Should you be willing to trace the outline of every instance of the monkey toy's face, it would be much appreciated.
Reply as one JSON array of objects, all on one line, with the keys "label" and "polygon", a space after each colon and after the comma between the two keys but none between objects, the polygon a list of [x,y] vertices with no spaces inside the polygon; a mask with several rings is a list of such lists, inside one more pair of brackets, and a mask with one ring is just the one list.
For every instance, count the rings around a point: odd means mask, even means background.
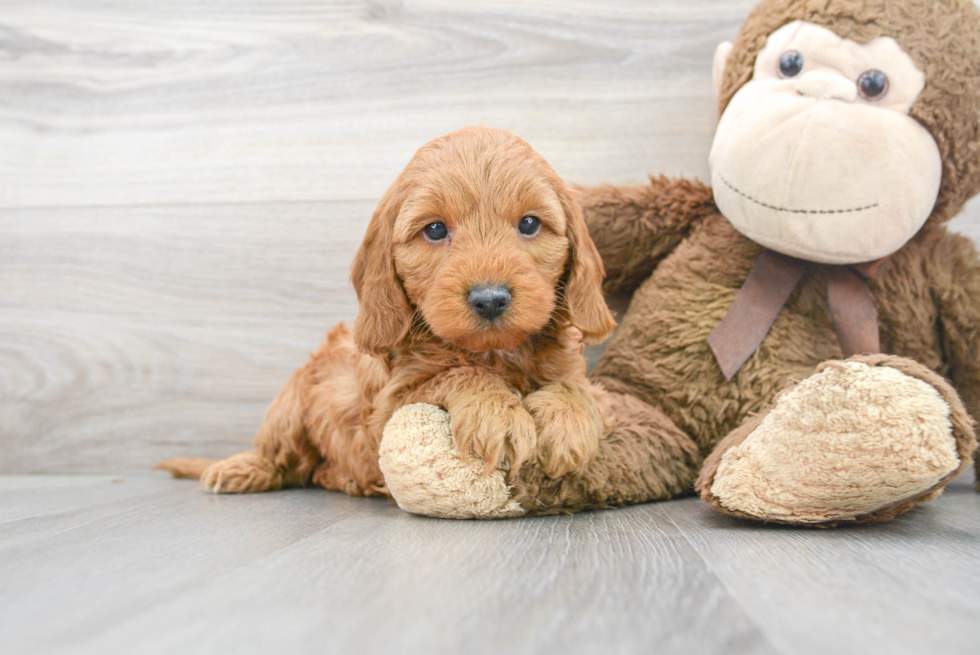
[{"label": "monkey toy's face", "polygon": [[[875,261],[900,249],[922,227],[937,201],[942,171],[941,155],[932,135],[908,113],[925,85],[925,76],[893,38],[881,37],[865,45],[841,38],[825,28],[798,20],[772,33],[756,60],[753,78],[735,94],[721,117],[709,160],[716,204],[736,229],[755,242],[784,254],[826,264],[852,264]],[[715,81],[718,86],[730,44],[722,44],[716,56]]]}]

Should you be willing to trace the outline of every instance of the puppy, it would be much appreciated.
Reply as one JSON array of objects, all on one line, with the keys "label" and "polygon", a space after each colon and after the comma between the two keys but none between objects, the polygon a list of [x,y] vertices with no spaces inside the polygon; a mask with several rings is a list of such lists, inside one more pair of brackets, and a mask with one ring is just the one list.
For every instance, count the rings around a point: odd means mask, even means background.
[{"label": "puppy", "polygon": [[471,126],[423,145],[387,192],[374,214],[354,261],[351,278],[361,306],[352,334],[342,323],[329,332],[323,345],[280,391],[257,435],[254,450],[214,462],[195,458],[171,460],[158,465],[178,477],[195,477],[214,492],[257,492],[312,484],[354,495],[389,495],[377,460],[383,428],[394,412],[406,404],[424,402],[440,406],[449,412],[456,447],[462,458],[479,457],[489,471],[501,466],[513,474],[526,462],[536,462],[552,478],[584,469],[594,456],[605,427],[596,389],[587,381],[582,344],[604,341],[616,325],[601,295],[602,263],[588,234],[574,193],[527,143],[501,130]]}]

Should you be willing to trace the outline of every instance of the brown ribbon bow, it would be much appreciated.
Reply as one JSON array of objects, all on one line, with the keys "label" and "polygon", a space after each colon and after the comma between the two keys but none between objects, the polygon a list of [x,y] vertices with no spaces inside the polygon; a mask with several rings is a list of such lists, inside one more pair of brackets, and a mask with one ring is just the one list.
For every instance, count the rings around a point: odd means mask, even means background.
[{"label": "brown ribbon bow", "polygon": [[837,337],[846,358],[861,353],[875,353],[880,351],[877,314],[867,279],[876,279],[883,260],[856,266],[842,266],[822,265],[766,250],[740,290],[726,316],[708,338],[708,342],[726,378],[730,380],[758,348],[770,330],[779,313],[808,267],[819,266],[827,273],[828,303]]}]

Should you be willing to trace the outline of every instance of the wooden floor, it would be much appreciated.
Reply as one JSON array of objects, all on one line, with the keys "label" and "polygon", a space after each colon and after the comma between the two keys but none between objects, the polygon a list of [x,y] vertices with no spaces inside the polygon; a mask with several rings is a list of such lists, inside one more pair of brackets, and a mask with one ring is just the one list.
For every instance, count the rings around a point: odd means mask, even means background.
[{"label": "wooden floor", "polygon": [[716,514],[698,499],[688,499],[571,516],[485,522],[426,519],[407,514],[385,500],[352,498],[321,490],[300,490],[248,496],[214,496],[191,482],[141,474],[121,476],[11,476],[0,478],[0,653],[87,653],[396,653],[438,655],[518,653],[797,654],[977,654],[980,636],[980,500],[965,479],[955,482],[941,499],[889,524],[825,531],[756,526]]}]

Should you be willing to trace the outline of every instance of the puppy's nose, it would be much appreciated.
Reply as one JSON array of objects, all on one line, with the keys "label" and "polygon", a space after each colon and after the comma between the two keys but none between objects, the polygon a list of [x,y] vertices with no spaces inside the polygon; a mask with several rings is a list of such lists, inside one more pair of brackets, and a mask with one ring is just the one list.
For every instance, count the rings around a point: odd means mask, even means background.
[{"label": "puppy's nose", "polygon": [[488,320],[493,320],[503,314],[511,302],[511,294],[505,286],[496,286],[482,285],[470,289],[468,293],[468,303],[478,315]]}]

